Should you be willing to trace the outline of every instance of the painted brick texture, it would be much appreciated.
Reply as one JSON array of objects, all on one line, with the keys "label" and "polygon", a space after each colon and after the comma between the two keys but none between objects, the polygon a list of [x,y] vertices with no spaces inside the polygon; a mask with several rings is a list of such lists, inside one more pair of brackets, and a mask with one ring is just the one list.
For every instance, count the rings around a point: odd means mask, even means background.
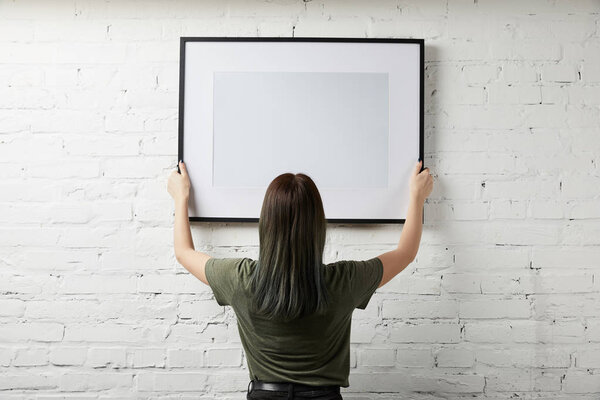
[{"label": "painted brick texture", "polygon": [[[187,273],[175,260],[172,245],[173,206],[166,191],[166,178],[176,164],[179,36],[277,36],[416,37],[425,39],[425,162],[435,174],[435,188],[427,203],[422,245],[415,263],[376,293],[367,309],[354,312],[352,328],[350,387],[343,389],[344,398],[358,400],[421,399],[599,399],[600,387],[600,1],[411,0],[343,1],[192,1],[0,0],[0,396],[1,400],[244,399],[249,377],[232,309],[216,305],[210,289]],[[325,261],[371,258],[395,247],[402,226],[385,225],[365,227],[329,224]],[[258,257],[257,224],[213,223],[192,225],[196,248],[217,257]]]}]

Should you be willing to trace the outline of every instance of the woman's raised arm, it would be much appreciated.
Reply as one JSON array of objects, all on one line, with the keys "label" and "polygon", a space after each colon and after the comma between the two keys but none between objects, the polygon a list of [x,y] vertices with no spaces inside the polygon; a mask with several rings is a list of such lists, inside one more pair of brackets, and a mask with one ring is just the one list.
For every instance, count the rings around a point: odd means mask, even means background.
[{"label": "woman's raised arm", "polygon": [[206,261],[212,257],[202,252],[195,251],[189,223],[188,210],[188,205],[190,186],[190,182],[186,167],[182,160],[179,163],[181,174],[174,170],[169,178],[167,188],[175,202],[174,241],[174,250],[177,261],[191,273],[205,284],[209,284],[206,278],[205,269]]},{"label": "woman's raised arm", "polygon": [[422,161],[419,161],[415,166],[410,183],[410,199],[407,216],[401,234],[400,240],[397,248],[377,257],[381,259],[383,266],[383,276],[379,287],[383,286],[409,265],[415,258],[417,254],[421,238],[422,230],[422,219],[424,202],[431,192],[433,187],[433,179],[427,167],[421,171]]}]

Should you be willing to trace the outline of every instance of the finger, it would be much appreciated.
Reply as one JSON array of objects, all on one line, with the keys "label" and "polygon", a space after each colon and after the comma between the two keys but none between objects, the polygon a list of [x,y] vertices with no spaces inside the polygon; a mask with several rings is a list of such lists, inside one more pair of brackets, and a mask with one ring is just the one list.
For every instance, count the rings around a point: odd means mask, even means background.
[{"label": "finger", "polygon": [[429,169],[430,168],[426,167],[419,173],[422,174],[427,174],[429,173]]},{"label": "finger", "polygon": [[180,160],[179,165],[181,172],[182,175],[186,176],[187,174],[187,170],[185,165],[183,161]]}]

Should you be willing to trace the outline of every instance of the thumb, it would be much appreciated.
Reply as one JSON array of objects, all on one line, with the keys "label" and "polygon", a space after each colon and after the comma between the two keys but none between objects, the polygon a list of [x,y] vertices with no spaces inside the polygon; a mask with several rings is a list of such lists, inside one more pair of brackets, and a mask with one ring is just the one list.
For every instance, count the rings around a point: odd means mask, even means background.
[{"label": "thumb", "polygon": [[422,164],[422,162],[421,160],[416,163],[413,173],[413,175],[418,175],[420,173]]},{"label": "thumb", "polygon": [[179,165],[181,173],[183,176],[187,176],[187,171],[186,166],[182,160],[180,160]]}]

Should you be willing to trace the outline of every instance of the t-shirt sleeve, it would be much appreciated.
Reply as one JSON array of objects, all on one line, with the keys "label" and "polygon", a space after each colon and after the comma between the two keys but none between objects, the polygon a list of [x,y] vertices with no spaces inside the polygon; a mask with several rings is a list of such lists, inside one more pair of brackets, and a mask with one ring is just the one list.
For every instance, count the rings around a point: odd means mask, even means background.
[{"label": "t-shirt sleeve", "polygon": [[211,258],[207,260],[205,267],[205,274],[208,282],[213,292],[216,301],[220,306],[230,305],[237,287],[238,279],[239,279],[238,268],[243,259],[237,258]]},{"label": "t-shirt sleeve", "polygon": [[355,308],[365,309],[368,304],[371,297],[381,282],[383,274],[383,263],[377,256],[371,259],[363,261],[348,261],[348,274],[350,281],[350,286],[351,295],[354,300]]}]

